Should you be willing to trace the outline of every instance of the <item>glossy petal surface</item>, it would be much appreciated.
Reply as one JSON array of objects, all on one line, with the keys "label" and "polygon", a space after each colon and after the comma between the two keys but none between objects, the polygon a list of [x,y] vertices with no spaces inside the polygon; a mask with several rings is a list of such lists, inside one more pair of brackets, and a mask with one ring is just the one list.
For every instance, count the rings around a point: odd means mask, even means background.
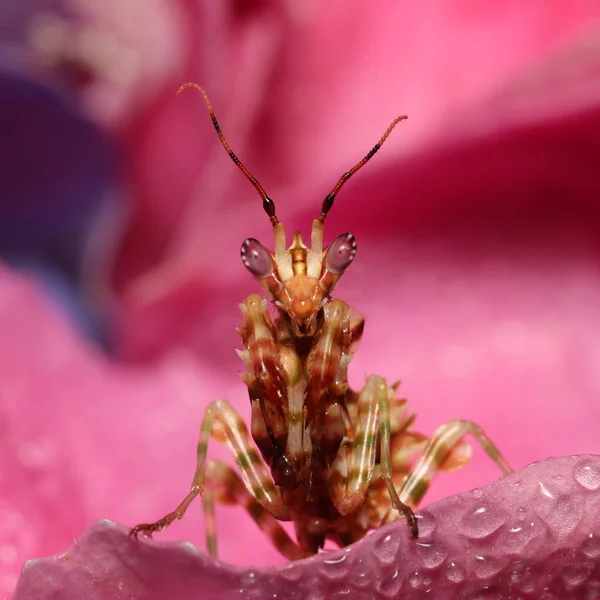
[{"label": "glossy petal surface", "polygon": [[535,464],[487,486],[440,501],[420,513],[421,536],[417,542],[408,539],[405,522],[399,522],[376,531],[349,548],[275,568],[238,568],[214,561],[187,544],[140,543],[128,536],[127,529],[106,520],[93,525],[66,553],[53,558],[28,561],[13,600],[48,600],[60,596],[61,600],[143,598],[147,600],[223,600],[265,598],[285,598],[291,600],[338,598],[357,600],[476,598],[511,598],[555,600],[597,598],[600,591],[600,456],[578,456],[552,459]]}]

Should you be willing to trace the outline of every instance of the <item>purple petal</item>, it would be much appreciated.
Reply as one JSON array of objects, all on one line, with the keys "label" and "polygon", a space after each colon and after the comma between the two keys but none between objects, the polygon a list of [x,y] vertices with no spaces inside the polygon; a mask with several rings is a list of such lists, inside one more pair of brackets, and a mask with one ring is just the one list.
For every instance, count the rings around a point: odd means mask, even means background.
[{"label": "purple petal", "polygon": [[128,536],[127,529],[109,521],[96,522],[64,555],[27,561],[13,600],[60,598],[64,600],[88,598],[117,599],[125,598],[226,600],[230,598],[345,599],[489,598],[588,599],[600,596],[600,456],[576,456],[550,459],[532,465],[483,488],[442,500],[420,513],[420,540],[410,541],[404,521],[378,530],[350,548],[277,567],[240,568],[213,561],[188,543],[139,542]]},{"label": "purple petal", "polygon": [[2,198],[0,202],[0,252],[4,255],[33,257],[50,264],[56,264],[69,273],[75,272],[95,218],[102,206],[107,203],[114,172],[114,160],[107,142],[96,127],[80,113],[78,109],[55,89],[41,84],[24,76],[0,70],[0,129],[3,143],[0,149]]},{"label": "purple petal", "polygon": [[108,211],[115,164],[108,143],[100,132],[60,90],[28,78],[26,74],[7,71],[0,68],[0,127],[2,142],[0,146],[0,190],[0,256],[14,267],[34,274],[45,285],[60,308],[68,314],[84,333],[96,338],[95,314],[80,295],[81,272],[90,242],[90,235],[99,215]]}]

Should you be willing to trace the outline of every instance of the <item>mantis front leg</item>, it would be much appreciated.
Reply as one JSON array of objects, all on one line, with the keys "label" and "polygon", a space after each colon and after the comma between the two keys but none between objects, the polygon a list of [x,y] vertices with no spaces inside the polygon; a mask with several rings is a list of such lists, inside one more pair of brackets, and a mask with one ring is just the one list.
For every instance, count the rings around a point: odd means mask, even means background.
[{"label": "mantis front leg", "polygon": [[206,529],[206,537],[208,553],[213,558],[217,558],[217,540],[214,511],[214,501],[224,504],[240,506],[247,512],[257,525],[270,540],[274,547],[288,560],[297,560],[305,556],[297,543],[293,541],[277,520],[273,517],[269,511],[250,494],[240,476],[232,467],[224,462],[210,459],[206,464],[205,475],[205,489],[203,501]]},{"label": "mantis front leg", "polygon": [[283,503],[279,490],[272,481],[268,468],[254,446],[244,422],[227,400],[217,400],[207,407],[201,426],[200,435],[197,448],[197,465],[190,491],[176,509],[154,523],[146,523],[138,525],[131,530],[131,534],[136,536],[141,533],[148,536],[163,529],[177,519],[181,519],[194,499],[203,492],[206,470],[206,459],[209,440],[211,436],[221,443],[225,443],[231,451],[239,468],[241,478],[247,490],[257,503],[278,520],[289,520],[288,512]]},{"label": "mantis front leg", "polygon": [[390,406],[394,396],[394,391],[388,387],[384,379],[378,376],[370,376],[358,397],[357,407],[358,415],[354,439],[345,439],[340,448],[336,459],[332,466],[328,483],[334,505],[341,515],[347,515],[358,509],[364,502],[375,471],[377,452],[377,442],[379,438],[380,460],[380,475],[385,483],[393,506],[408,519],[413,537],[418,537],[418,527],[416,518],[411,508],[401,500],[392,480],[392,468],[390,450],[391,429],[390,424]]}]

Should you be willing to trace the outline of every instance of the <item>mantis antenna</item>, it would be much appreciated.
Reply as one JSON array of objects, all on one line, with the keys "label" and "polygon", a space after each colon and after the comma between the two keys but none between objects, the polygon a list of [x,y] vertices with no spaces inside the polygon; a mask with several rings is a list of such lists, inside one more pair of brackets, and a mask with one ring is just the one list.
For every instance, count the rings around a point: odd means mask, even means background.
[{"label": "mantis antenna", "polygon": [[275,204],[258,181],[250,172],[231,149],[224,135],[216,118],[208,97],[206,93],[198,84],[191,82],[187,82],[178,89],[177,95],[187,88],[193,88],[199,91],[203,97],[214,127],[223,146],[232,160],[255,188],[263,200],[263,207],[270,219],[273,226],[276,226],[279,222],[276,216],[275,209]]}]

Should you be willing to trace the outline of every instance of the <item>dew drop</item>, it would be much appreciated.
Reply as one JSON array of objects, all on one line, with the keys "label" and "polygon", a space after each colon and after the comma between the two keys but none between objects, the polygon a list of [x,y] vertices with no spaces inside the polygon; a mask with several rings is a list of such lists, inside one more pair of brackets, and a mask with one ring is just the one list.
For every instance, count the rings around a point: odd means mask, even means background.
[{"label": "dew drop", "polygon": [[349,555],[345,552],[339,553],[335,552],[330,558],[324,560],[321,572],[327,579],[334,580],[342,580],[347,576],[351,568],[351,562]]},{"label": "dew drop", "polygon": [[563,578],[566,584],[572,588],[579,587],[591,574],[594,568],[594,562],[587,560],[585,561],[578,561],[565,567],[563,571]]},{"label": "dew drop", "polygon": [[589,490],[594,491],[598,490],[600,487],[600,467],[597,462],[587,458],[586,458],[579,461],[574,468],[574,478],[580,485]]},{"label": "dew drop", "polygon": [[417,549],[417,553],[425,567],[432,569],[437,567],[443,563],[447,556],[447,552],[446,548],[443,544],[430,542],[431,543],[416,542]]},{"label": "dew drop", "polygon": [[476,575],[481,579],[487,579],[492,577],[502,570],[504,563],[499,559],[489,556],[477,555],[473,564],[473,569]]},{"label": "dew drop", "polygon": [[600,554],[600,538],[592,533],[590,533],[588,537],[583,541],[581,548],[582,552],[589,558],[597,558]]},{"label": "dew drop", "polygon": [[431,537],[435,530],[437,526],[435,518],[429,511],[424,510],[415,515],[418,521],[419,533],[419,540],[425,540]]},{"label": "dew drop", "polygon": [[510,579],[520,591],[531,594],[537,590],[541,578],[541,574],[538,567],[526,564],[520,561],[515,563],[510,575]]},{"label": "dew drop", "polygon": [[466,576],[466,571],[458,562],[452,561],[447,564],[446,570],[446,574],[449,580],[455,583],[460,583],[465,580]]},{"label": "dew drop", "polygon": [[279,573],[282,577],[284,579],[290,582],[295,582],[299,581],[302,575],[302,571],[295,562],[291,562],[286,565],[280,569]]},{"label": "dew drop", "polygon": [[346,554],[342,554],[341,556],[337,556],[333,558],[323,560],[324,564],[339,564],[345,562],[346,558]]},{"label": "dew drop", "polygon": [[416,571],[409,575],[408,580],[410,586],[414,589],[422,589],[425,585],[425,581],[423,576],[420,572]]},{"label": "dew drop", "polygon": [[468,537],[479,539],[487,537],[503,525],[507,519],[506,513],[499,507],[493,505],[488,507],[484,506],[480,506],[470,511],[464,516],[463,521],[464,532]]},{"label": "dew drop", "polygon": [[499,542],[498,548],[505,554],[521,555],[526,547],[531,551],[538,545],[544,542],[547,529],[536,515],[532,520],[527,521],[523,520],[519,521],[512,526]]},{"label": "dew drop", "polygon": [[386,596],[390,598],[395,598],[399,597],[403,581],[397,568],[391,576],[389,576],[379,583],[379,590]]},{"label": "dew drop", "polygon": [[372,572],[364,570],[366,571],[361,571],[352,575],[354,584],[355,586],[360,588],[364,588],[372,584],[373,580],[373,576]]},{"label": "dew drop", "polygon": [[383,565],[388,565],[393,563],[396,559],[400,544],[400,535],[386,534],[388,535],[379,535],[373,545],[373,552],[377,560]]},{"label": "dew drop", "polygon": [[366,586],[371,585],[376,574],[372,562],[361,559],[363,558],[359,558],[354,561],[352,572],[352,578],[355,586],[361,588],[368,587]]}]

